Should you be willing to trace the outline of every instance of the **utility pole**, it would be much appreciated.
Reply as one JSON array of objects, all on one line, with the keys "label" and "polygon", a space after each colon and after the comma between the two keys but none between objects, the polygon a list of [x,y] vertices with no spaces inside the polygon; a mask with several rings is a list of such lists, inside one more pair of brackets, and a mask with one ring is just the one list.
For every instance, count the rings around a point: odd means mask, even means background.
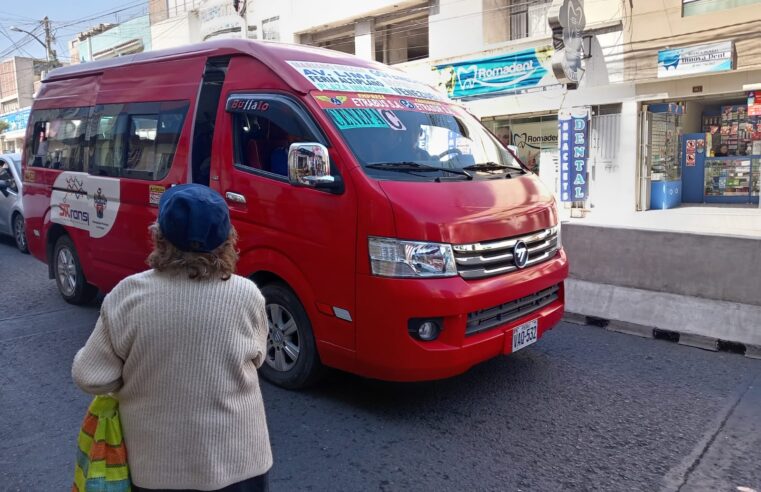
[{"label": "utility pole", "polygon": [[42,22],[45,33],[45,42],[47,62],[50,67],[54,67],[58,66],[58,62],[56,52],[53,46],[54,40],[51,29],[50,24],[49,18],[45,16]]},{"label": "utility pole", "polygon": [[45,35],[45,42],[44,42],[32,32],[25,30],[15,26],[10,27],[11,31],[24,33],[30,36],[42,45],[46,51],[46,70],[60,66],[54,46],[54,36],[53,36],[49,18],[46,16],[41,23],[44,29]]}]

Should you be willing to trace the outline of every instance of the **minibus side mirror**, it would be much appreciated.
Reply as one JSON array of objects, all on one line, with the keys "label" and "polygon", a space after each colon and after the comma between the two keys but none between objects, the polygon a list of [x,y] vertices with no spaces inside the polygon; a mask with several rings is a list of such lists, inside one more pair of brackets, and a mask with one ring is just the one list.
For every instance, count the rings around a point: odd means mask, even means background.
[{"label": "minibus side mirror", "polygon": [[309,187],[326,190],[335,193],[341,193],[343,189],[343,184],[340,177],[331,175],[329,156],[327,148],[319,143],[295,143],[290,146],[288,156],[288,175],[290,183],[296,186]]},{"label": "minibus side mirror", "polygon": [[6,197],[10,196],[9,195],[8,188],[8,182],[4,181],[5,180],[0,180],[0,193],[1,193]]}]

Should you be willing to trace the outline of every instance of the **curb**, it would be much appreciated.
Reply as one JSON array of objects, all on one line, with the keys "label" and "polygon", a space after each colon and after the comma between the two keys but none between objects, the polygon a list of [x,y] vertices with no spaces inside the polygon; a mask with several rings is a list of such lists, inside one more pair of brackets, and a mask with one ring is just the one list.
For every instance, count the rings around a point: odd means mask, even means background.
[{"label": "curb", "polygon": [[563,321],[573,324],[599,327],[608,331],[647,338],[651,338],[670,341],[678,344],[715,352],[729,352],[741,354],[748,358],[761,360],[761,345],[747,344],[690,333],[667,330],[616,320],[611,320],[570,312],[566,312],[563,317]]}]

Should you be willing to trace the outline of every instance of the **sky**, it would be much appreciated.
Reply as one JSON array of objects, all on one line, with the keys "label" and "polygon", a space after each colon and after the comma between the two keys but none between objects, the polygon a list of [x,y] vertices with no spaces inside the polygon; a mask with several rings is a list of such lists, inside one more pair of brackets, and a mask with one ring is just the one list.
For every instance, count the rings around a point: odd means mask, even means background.
[{"label": "sky", "polygon": [[50,20],[56,41],[55,46],[59,59],[64,62],[68,61],[68,43],[76,34],[100,23],[124,21],[147,12],[148,0],[19,0],[7,1],[0,2],[0,55],[0,59],[16,55],[45,58],[45,49],[41,44],[23,33],[11,31],[11,27],[15,26],[21,29],[33,32],[44,42],[44,33],[40,21],[47,15]]}]

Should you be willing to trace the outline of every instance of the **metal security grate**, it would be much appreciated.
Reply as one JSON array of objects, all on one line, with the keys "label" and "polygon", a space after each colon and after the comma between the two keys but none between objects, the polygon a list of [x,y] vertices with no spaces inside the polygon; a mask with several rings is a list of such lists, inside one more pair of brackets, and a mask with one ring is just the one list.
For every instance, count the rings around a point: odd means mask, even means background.
[{"label": "metal security grate", "polygon": [[525,235],[502,240],[453,246],[455,259],[460,276],[465,279],[478,279],[507,273],[518,269],[513,258],[513,251],[516,244],[520,241],[526,244],[528,251],[528,260],[525,267],[532,266],[552,258],[558,252],[558,226]]},{"label": "metal security grate", "polygon": [[492,308],[469,313],[466,326],[466,335],[472,335],[510,322],[520,318],[538,310],[550,304],[558,299],[559,295],[559,286],[555,285],[549,288],[528,296],[496,306]]}]

